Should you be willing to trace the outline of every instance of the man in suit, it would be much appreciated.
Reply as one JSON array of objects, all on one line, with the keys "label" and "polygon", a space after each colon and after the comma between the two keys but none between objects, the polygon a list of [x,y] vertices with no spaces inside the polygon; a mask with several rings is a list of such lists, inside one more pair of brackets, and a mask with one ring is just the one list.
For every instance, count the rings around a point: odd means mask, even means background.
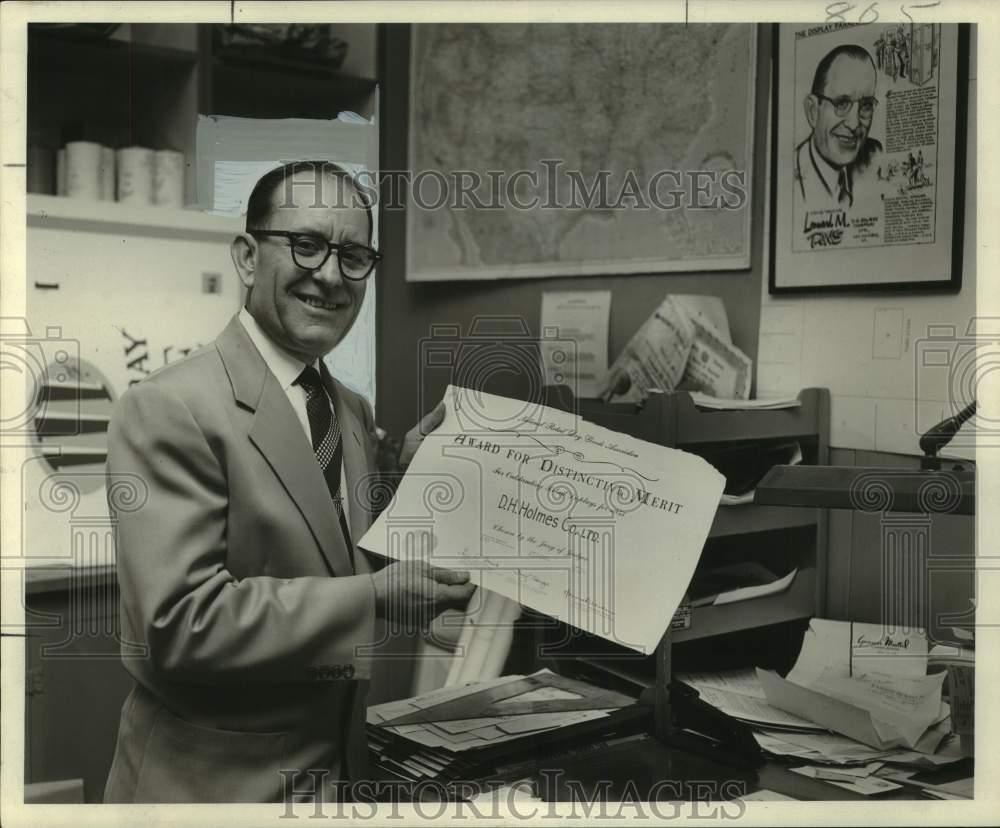
[{"label": "man in suit", "polygon": [[848,209],[854,204],[858,189],[868,174],[872,164],[882,153],[882,144],[869,136],[877,100],[874,95],[876,86],[876,70],[870,54],[862,47],[855,45],[842,45],[833,49],[820,61],[815,72],[810,93],[804,100],[805,115],[812,131],[809,137],[796,147],[794,176],[796,183],[796,196],[802,199],[808,210],[841,208]]},{"label": "man in suit", "polygon": [[[427,619],[448,606],[464,606],[473,591],[466,574],[395,563],[376,571],[355,543],[372,524],[368,493],[376,458],[375,426],[369,404],[330,376],[321,359],[346,335],[360,311],[367,279],[379,257],[373,249],[371,209],[343,170],[327,162],[302,162],[277,168],[259,180],[248,202],[246,229],[232,243],[233,262],[248,292],[244,307],[212,345],[152,375],[121,396],[109,429],[109,492],[118,479],[139,481],[145,501],[115,514],[123,639],[146,646],[145,657],[124,660],[136,683],[123,707],[116,750],[105,792],[106,802],[217,802],[278,801],[314,788],[327,802],[366,774],[365,696],[376,615]],[[441,407],[408,435],[401,464],[411,458],[423,433],[440,423]]]}]

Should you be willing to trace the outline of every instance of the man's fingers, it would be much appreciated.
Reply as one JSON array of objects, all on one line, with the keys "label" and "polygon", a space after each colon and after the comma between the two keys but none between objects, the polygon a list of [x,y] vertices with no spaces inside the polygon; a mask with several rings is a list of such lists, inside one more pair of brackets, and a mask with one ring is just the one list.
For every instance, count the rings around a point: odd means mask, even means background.
[{"label": "man's fingers", "polygon": [[443,399],[431,412],[424,416],[420,423],[419,430],[421,434],[425,436],[433,431],[440,425],[444,418],[446,409]]},{"label": "man's fingers", "polygon": [[466,605],[477,587],[470,583],[449,585],[440,583],[436,585],[434,596],[436,602],[440,605],[452,606],[460,608]]},{"label": "man's fingers", "polygon": [[424,575],[428,575],[433,568],[422,558],[415,558],[415,559],[404,561],[398,561],[396,564],[400,572],[415,572]]},{"label": "man's fingers", "polygon": [[441,584],[466,584],[470,579],[470,575],[468,571],[455,571],[439,568],[434,568],[430,573],[434,580]]}]

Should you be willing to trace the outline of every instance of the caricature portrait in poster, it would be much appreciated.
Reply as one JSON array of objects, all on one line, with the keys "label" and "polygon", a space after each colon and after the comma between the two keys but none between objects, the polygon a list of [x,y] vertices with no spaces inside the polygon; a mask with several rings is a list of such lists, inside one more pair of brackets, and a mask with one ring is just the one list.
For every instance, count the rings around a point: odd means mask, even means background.
[{"label": "caricature portrait in poster", "polygon": [[861,25],[784,25],[779,27],[774,182],[774,246],[772,290],[843,289],[886,286],[950,287],[952,282],[955,251],[961,224],[954,221],[957,176],[965,176],[956,152],[956,119],[966,115],[959,98],[965,90],[959,78],[960,51],[958,25],[876,23]]}]

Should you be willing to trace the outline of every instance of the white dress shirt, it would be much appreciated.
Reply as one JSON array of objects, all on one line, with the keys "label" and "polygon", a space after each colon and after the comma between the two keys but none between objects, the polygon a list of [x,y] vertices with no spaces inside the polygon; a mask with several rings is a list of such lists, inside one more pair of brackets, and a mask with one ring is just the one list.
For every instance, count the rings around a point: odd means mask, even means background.
[{"label": "white dress shirt", "polygon": [[[276,344],[264,331],[256,320],[244,307],[239,311],[238,318],[269,369],[282,387],[302,427],[308,446],[312,448],[312,439],[307,410],[307,392],[302,386],[293,384],[307,364],[290,355]],[[348,502],[346,495],[346,470],[342,461],[340,479],[340,496],[345,505],[344,514],[349,530],[350,524],[349,509],[345,507]],[[311,364],[316,370],[321,371],[318,358]],[[327,401],[332,410],[332,402],[327,395]]]}]

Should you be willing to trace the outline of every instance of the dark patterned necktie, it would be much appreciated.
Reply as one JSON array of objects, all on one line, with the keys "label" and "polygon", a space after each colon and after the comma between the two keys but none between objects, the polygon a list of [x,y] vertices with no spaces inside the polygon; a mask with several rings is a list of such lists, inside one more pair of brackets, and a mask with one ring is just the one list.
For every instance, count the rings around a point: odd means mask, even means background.
[{"label": "dark patterned necktie", "polygon": [[846,203],[849,209],[853,204],[853,194],[851,188],[851,182],[847,167],[842,167],[839,172],[838,179],[838,202],[842,204]]},{"label": "dark patterned necktie", "polygon": [[344,509],[340,491],[341,487],[342,445],[340,427],[321,379],[319,372],[311,366],[306,366],[294,383],[302,387],[307,393],[306,409],[310,428],[313,451],[323,473],[341,526],[353,567],[353,546],[344,513]]}]

